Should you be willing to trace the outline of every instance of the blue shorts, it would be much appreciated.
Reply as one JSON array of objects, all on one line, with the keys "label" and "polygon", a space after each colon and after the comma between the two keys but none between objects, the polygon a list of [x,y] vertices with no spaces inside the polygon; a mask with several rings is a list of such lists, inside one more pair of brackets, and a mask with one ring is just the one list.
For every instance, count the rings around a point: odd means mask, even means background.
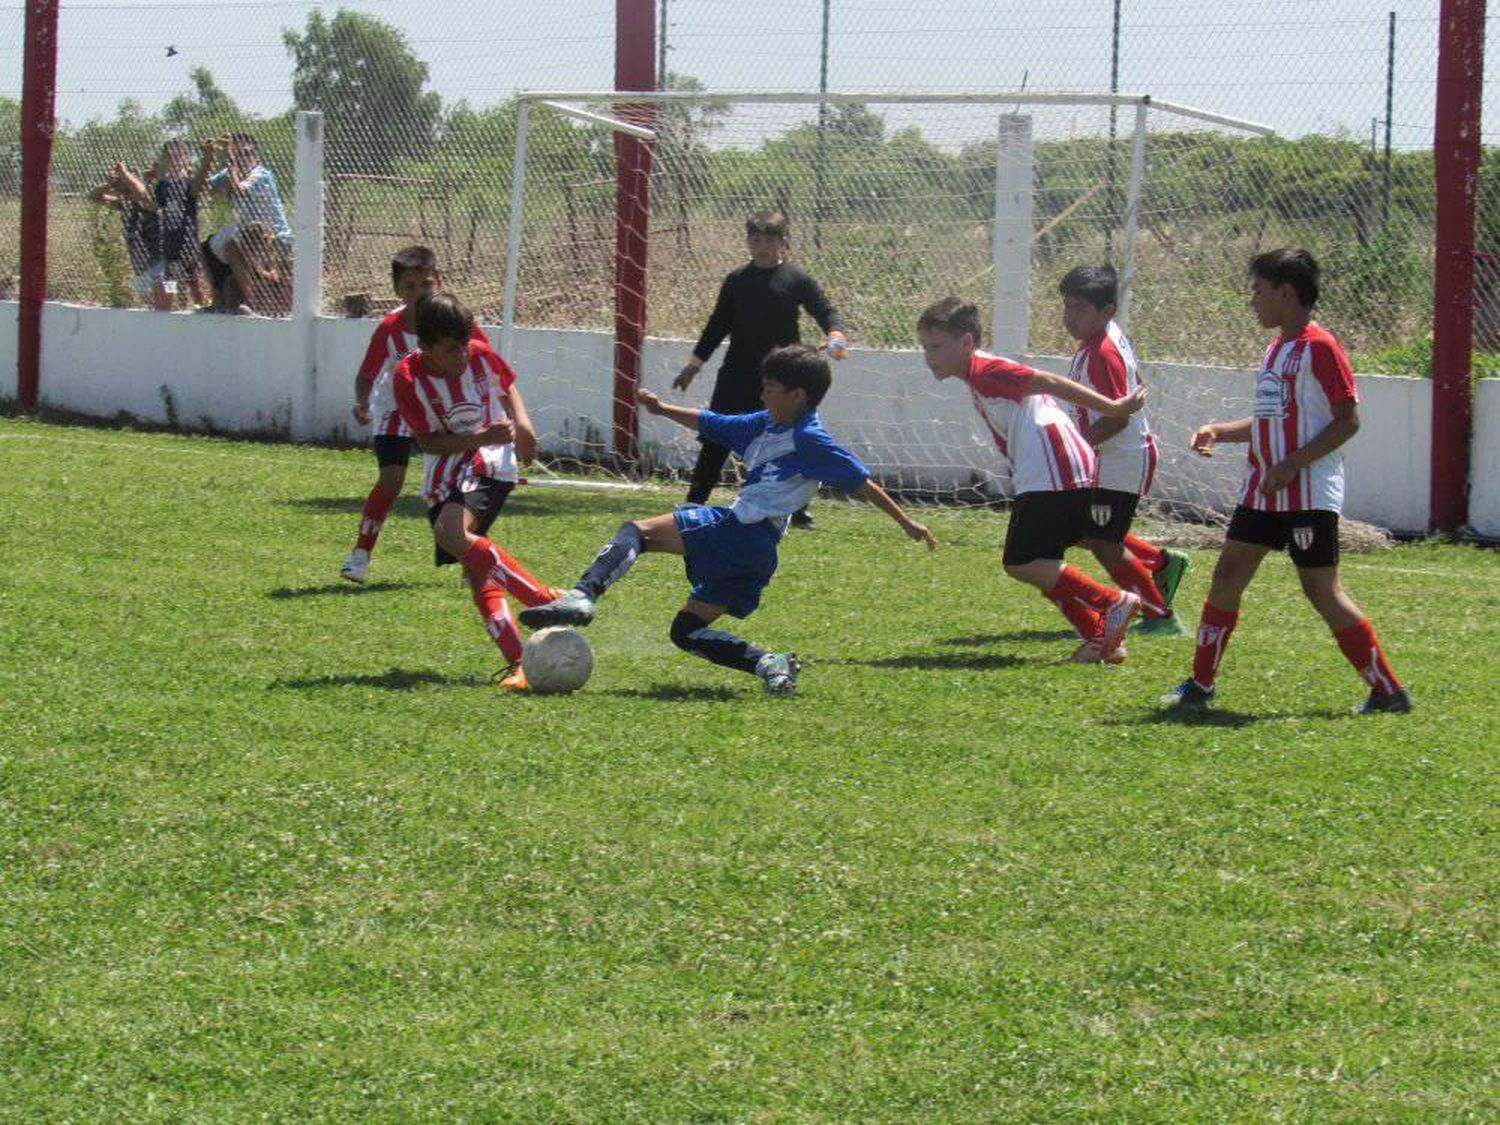
[{"label": "blue shorts", "polygon": [[708,604],[724,606],[729,614],[738,618],[746,617],[758,607],[761,593],[771,580],[778,563],[777,547],[781,532],[772,520],[746,524],[738,520],[728,508],[690,505],[676,509],[672,515],[683,540],[685,569],[692,586],[691,598]]}]

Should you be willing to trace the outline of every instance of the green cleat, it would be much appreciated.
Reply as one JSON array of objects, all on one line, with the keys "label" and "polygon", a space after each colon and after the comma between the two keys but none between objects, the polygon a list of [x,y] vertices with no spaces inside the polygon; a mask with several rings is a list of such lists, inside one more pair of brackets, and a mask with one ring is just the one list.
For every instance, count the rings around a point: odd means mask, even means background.
[{"label": "green cleat", "polygon": [[1161,593],[1163,602],[1169,609],[1172,605],[1178,588],[1191,563],[1189,556],[1176,550],[1164,549],[1165,559],[1160,569],[1153,576],[1157,589]]},{"label": "green cleat", "polygon": [[518,616],[522,624],[531,630],[560,625],[576,626],[589,624],[595,616],[594,602],[579,590],[573,589],[565,592],[551,602],[521,610]]},{"label": "green cleat", "polygon": [[1169,614],[1165,617],[1144,619],[1135,626],[1132,631],[1138,635],[1153,636],[1180,637],[1186,635],[1187,631],[1175,614]]}]

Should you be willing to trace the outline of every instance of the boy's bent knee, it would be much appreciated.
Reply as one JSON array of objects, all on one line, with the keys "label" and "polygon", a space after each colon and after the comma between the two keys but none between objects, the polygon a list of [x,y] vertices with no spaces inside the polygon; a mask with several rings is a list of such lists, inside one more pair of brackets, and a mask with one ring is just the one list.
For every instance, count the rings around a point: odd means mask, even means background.
[{"label": "boy's bent knee", "polygon": [[672,643],[681,650],[689,652],[693,651],[694,636],[708,625],[703,619],[687,611],[678,611],[672,622],[669,633]]}]

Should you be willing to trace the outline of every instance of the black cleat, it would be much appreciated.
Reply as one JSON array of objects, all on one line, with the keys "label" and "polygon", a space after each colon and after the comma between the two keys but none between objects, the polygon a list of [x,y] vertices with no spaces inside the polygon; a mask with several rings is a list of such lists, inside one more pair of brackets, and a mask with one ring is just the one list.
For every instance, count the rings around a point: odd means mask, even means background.
[{"label": "black cleat", "polygon": [[1412,700],[1406,688],[1402,687],[1388,693],[1372,691],[1366,700],[1354,707],[1354,714],[1365,715],[1384,712],[1393,713],[1409,713],[1413,708]]}]

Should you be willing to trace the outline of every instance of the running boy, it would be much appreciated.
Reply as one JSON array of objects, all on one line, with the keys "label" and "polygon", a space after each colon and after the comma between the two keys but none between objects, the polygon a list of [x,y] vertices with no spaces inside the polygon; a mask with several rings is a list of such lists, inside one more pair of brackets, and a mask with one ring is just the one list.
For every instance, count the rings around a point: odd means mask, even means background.
[{"label": "running boy", "polygon": [[623,523],[574,587],[549,604],[522,611],[521,622],[533,628],[556,624],[587,624],[594,618],[596,600],[628,571],[642,551],[682,555],[692,591],[670,626],[670,638],[676,647],[725,667],[758,676],[769,694],[792,695],[800,665],[794,653],[770,653],[732,634],[710,627],[725,613],[742,619],[754,611],[777,566],[777,547],[790,518],[824,483],[869,500],[895,520],[909,537],[936,547],[935,539],[870,478],[868,470],[825,432],[815,412],[832,382],[827,359],[806,346],[792,345],[774,349],[763,361],[762,411],[733,416],[669,404],[642,388],[637,399],[649,412],[665,417],[733,450],[747,462],[747,477],[732,507],[686,506],[655,518]]},{"label": "running boy", "polygon": [[[1142,620],[1137,632],[1177,636],[1184,632],[1170,607],[1189,560],[1185,554],[1160,548],[1129,533],[1140,498],[1149,491],[1158,458],[1157,442],[1143,410],[1127,418],[1095,416],[1085,406],[1074,409],[1076,425],[1096,452],[1098,465],[1090,511],[1091,527],[1083,542],[1120,588],[1140,597]],[[1123,397],[1141,385],[1132,346],[1114,319],[1118,283],[1113,266],[1079,266],[1068,272],[1059,283],[1065,329],[1079,343],[1069,371],[1070,379],[1111,399]]]},{"label": "running boy", "polygon": [[[746,221],[746,241],[752,261],[730,273],[723,281],[715,306],[690,359],[673,382],[673,389],[685,391],[726,335],[731,341],[718,373],[709,408],[712,412],[730,415],[758,411],[761,400],[761,363],[773,348],[800,342],[798,323],[799,309],[806,309],[826,335],[828,355],[843,360],[848,350],[839,314],[805,270],[786,261],[789,249],[789,221],[779,209],[753,213]],[[687,503],[705,504],[720,479],[730,448],[702,436],[702,443],[687,495]],[[793,526],[811,527],[813,522],[804,509],[793,515]]]},{"label": "running boy", "polygon": [[1338,339],[1311,319],[1319,294],[1320,269],[1305,249],[1278,249],[1255,257],[1250,264],[1251,305],[1261,325],[1280,333],[1268,348],[1256,378],[1253,416],[1202,426],[1191,438],[1194,451],[1211,457],[1217,443],[1249,443],[1248,462],[1242,493],[1230,523],[1199,624],[1192,675],[1160,701],[1170,707],[1201,708],[1214,697],[1216,673],[1237,620],[1242,596],[1268,551],[1288,550],[1306,596],[1327,624],[1342,652],[1371,688],[1367,699],[1355,707],[1356,714],[1411,711],[1411,697],[1393,673],[1370,621],[1344,591],[1338,577],[1338,526],[1344,491],[1343,459],[1339,449],[1360,427],[1351,366]]},{"label": "running boy", "polygon": [[511,368],[474,335],[474,316],[454,296],[438,293],[425,296],[415,304],[414,331],[420,348],[399,362],[393,380],[397,408],[425,455],[424,493],[434,534],[436,565],[461,564],[487,631],[508,664],[500,686],[513,692],[527,689],[520,665],[522,642],[504,596],[508,591],[525,605],[539,605],[552,599],[560,592],[544,586],[486,535],[518,479],[518,464],[532,461],[537,441]]},{"label": "running boy", "polygon": [[1141,603],[1137,594],[1105,587],[1063,561],[1065,550],[1088,535],[1092,486],[1096,468],[1095,453],[1056,398],[1109,418],[1126,418],[1143,408],[1146,390],[1139,386],[1122,398],[1110,399],[1067,378],[1040,371],[978,350],[981,328],[977,308],[951,296],[925,309],[916,326],[928,367],[936,379],[961,378],[968,384],[974,404],[1010,467],[1015,494],[1003,554],[1005,573],[1038,589],[1058,607],[1084,640],[1071,659],[1078,663],[1119,662],[1124,659],[1122,640]]},{"label": "running boy", "polygon": [[[389,512],[402,491],[413,444],[411,432],[397,408],[390,376],[401,359],[416,348],[414,310],[419,298],[442,288],[435,252],[424,246],[411,246],[397,252],[391,259],[392,286],[402,304],[377,324],[355,379],[355,402],[352,415],[360,425],[372,424],[372,445],[378,468],[378,477],[364,504],[356,542],[343,564],[340,576],[358,584],[366,579],[372,553]],[[481,343],[489,343],[477,324],[472,338]]]}]

